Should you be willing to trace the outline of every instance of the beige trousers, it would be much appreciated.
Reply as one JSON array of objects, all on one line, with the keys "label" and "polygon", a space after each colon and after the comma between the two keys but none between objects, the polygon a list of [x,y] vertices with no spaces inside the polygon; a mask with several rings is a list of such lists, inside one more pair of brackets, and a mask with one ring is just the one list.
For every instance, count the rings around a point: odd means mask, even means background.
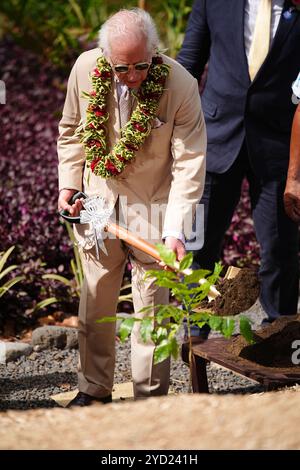
[{"label": "beige trousers", "polygon": [[[128,253],[132,264],[132,288],[135,316],[141,316],[140,309],[145,306],[168,303],[169,294],[167,289],[157,287],[152,279],[143,280],[147,269],[159,269],[158,265],[152,258],[136,249],[127,246],[119,240],[106,238],[105,245],[108,255],[100,251],[100,259],[96,260],[95,249],[81,251],[81,256],[85,277],[81,295],[79,311],[79,344],[80,362],[78,378],[79,382],[79,390],[96,397],[102,397],[111,393],[113,386],[115,362],[115,341],[116,323],[95,323],[103,317],[115,315],[118,298]],[[144,343],[140,337],[139,332],[140,322],[136,322],[131,337],[131,361],[134,390],[134,398],[141,398],[167,394],[169,386],[170,366],[170,359],[166,360],[159,364],[155,365],[153,359],[154,347],[153,343]],[[84,226],[78,225],[75,229],[76,238],[82,239],[84,232]]]}]

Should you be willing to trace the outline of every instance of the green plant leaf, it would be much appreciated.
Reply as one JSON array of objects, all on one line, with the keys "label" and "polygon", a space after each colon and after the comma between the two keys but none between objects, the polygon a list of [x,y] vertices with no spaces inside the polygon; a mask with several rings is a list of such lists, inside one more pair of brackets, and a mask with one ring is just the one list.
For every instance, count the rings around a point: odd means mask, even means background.
[{"label": "green plant leaf", "polygon": [[120,289],[120,291],[122,291],[126,289],[132,288],[132,284],[131,283],[129,284],[123,285]]},{"label": "green plant leaf", "polygon": [[198,283],[200,279],[204,279],[209,273],[210,275],[210,271],[202,269],[198,269],[200,270],[194,270],[192,274],[186,275],[184,278],[184,283],[187,284]]},{"label": "green plant leaf", "polygon": [[101,319],[97,319],[96,322],[97,323],[110,323],[115,322],[119,319],[123,320],[123,317],[111,316],[107,316],[103,317]]},{"label": "green plant leaf", "polygon": [[156,283],[158,286],[167,288],[172,289],[177,289],[178,291],[178,284],[174,281],[167,279],[166,279],[160,278],[162,279],[157,279]]},{"label": "green plant leaf", "polygon": [[159,253],[160,257],[163,262],[169,266],[174,267],[176,259],[176,255],[175,255],[174,251],[162,244],[156,244],[156,247]]},{"label": "green plant leaf", "polygon": [[72,284],[71,281],[63,276],[54,274],[46,274],[42,276],[43,279],[47,279],[56,280],[63,283],[64,284],[68,286],[70,286]]},{"label": "green plant leaf", "polygon": [[13,250],[14,250],[15,246],[11,246],[5,253],[1,253],[0,262],[0,272],[1,272],[8,258]]},{"label": "green plant leaf", "polygon": [[58,299],[54,297],[52,297],[47,299],[46,299],[37,303],[35,307],[34,306],[34,311],[36,311],[40,309],[45,308],[47,306],[58,302]]},{"label": "green plant leaf", "polygon": [[0,274],[0,279],[1,279],[7,275],[8,273],[12,271],[18,267],[17,265],[12,265],[3,270]]},{"label": "green plant leaf", "polygon": [[164,339],[160,344],[155,347],[154,354],[154,363],[157,364],[167,359],[170,355],[170,347],[169,343],[167,339]]},{"label": "green plant leaf", "polygon": [[228,317],[223,317],[223,319],[221,329],[221,333],[227,338],[231,337],[233,333],[235,325],[235,323],[233,319]]},{"label": "green plant leaf", "polygon": [[142,319],[140,327],[140,332],[142,339],[145,343],[148,343],[151,339],[151,337],[153,329],[153,322],[151,318],[147,317],[143,318],[145,319]]},{"label": "green plant leaf", "polygon": [[69,0],[69,2],[76,15],[77,18],[80,26],[83,27],[86,25],[86,21],[83,14],[79,4],[76,0]]},{"label": "green plant leaf", "polygon": [[171,354],[174,359],[177,360],[179,353],[179,346],[177,340],[175,336],[174,336],[170,339],[169,344],[169,354]]},{"label": "green plant leaf", "polygon": [[181,308],[168,304],[170,305],[166,305],[164,311],[165,317],[168,318],[172,319],[177,323],[181,323],[181,322],[185,316],[185,311]]},{"label": "green plant leaf", "polygon": [[211,313],[203,311],[204,312],[194,312],[192,311],[190,315],[190,320],[193,322],[209,322],[210,318],[212,318],[212,317]]},{"label": "green plant leaf", "polygon": [[159,270],[148,270],[145,275],[144,278],[145,279],[149,278],[153,278],[161,280],[161,279],[166,280],[164,279],[171,280],[178,280],[176,273],[172,272],[173,271]]},{"label": "green plant leaf", "polygon": [[248,343],[252,344],[255,343],[252,330],[251,328],[251,324],[248,318],[244,316],[240,316],[239,320],[240,332],[242,336],[246,339]]},{"label": "green plant leaf", "polygon": [[223,268],[222,264],[219,262],[217,263],[215,263],[214,271],[213,271],[212,275],[207,278],[207,279],[211,285],[215,284],[216,282],[219,278]]},{"label": "green plant leaf", "polygon": [[166,327],[162,326],[157,326],[155,330],[153,331],[152,338],[154,340],[155,344],[159,344],[166,339],[167,339],[168,335],[168,332]]},{"label": "green plant leaf", "polygon": [[124,342],[129,336],[130,335],[133,328],[135,322],[135,318],[128,318],[122,322],[120,326],[119,333],[119,335],[121,342]]},{"label": "green plant leaf", "polygon": [[3,285],[0,288],[0,297],[2,297],[9,289],[22,280],[26,278],[23,276],[16,276],[16,277],[8,281]]},{"label": "green plant leaf", "polygon": [[193,260],[193,254],[191,252],[182,258],[182,259],[179,264],[179,269],[180,271],[184,271],[184,270],[189,268],[192,264]]},{"label": "green plant leaf", "polygon": [[118,303],[125,301],[127,301],[133,303],[133,301],[132,294],[128,294],[126,295],[120,295],[118,298]]},{"label": "green plant leaf", "polygon": [[223,318],[219,316],[215,316],[211,315],[209,319],[209,325],[213,330],[218,331],[222,331],[222,328]]}]

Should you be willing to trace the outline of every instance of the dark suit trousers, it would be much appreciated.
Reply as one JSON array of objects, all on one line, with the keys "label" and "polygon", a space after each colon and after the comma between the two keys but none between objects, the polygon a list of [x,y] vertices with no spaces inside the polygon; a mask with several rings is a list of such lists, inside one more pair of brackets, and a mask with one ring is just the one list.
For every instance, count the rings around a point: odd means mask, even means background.
[{"label": "dark suit trousers", "polygon": [[297,310],[299,280],[298,265],[298,226],[286,216],[283,205],[283,196],[285,181],[262,181],[257,178],[250,167],[246,145],[244,144],[238,157],[229,170],[222,174],[207,173],[204,193],[201,202],[204,206],[205,216],[205,239],[203,248],[194,253],[195,262],[202,268],[213,269],[214,263],[220,259],[225,232],[229,228],[234,211],[240,198],[242,181],[246,177],[249,183],[250,196],[253,220],[257,239],[260,245],[261,263],[259,273],[261,288],[260,301],[271,322],[280,315],[296,314]]}]

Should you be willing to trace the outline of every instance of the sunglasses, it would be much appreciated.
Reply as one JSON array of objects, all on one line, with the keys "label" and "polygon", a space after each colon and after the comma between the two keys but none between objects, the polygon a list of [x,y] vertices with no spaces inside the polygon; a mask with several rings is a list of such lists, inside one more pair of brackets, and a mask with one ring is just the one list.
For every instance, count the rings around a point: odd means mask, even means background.
[{"label": "sunglasses", "polygon": [[128,65],[126,64],[122,64],[112,65],[113,70],[117,73],[123,74],[128,73],[131,67],[132,67],[137,71],[143,71],[148,70],[151,64],[146,62],[142,62],[140,63],[132,64]]}]

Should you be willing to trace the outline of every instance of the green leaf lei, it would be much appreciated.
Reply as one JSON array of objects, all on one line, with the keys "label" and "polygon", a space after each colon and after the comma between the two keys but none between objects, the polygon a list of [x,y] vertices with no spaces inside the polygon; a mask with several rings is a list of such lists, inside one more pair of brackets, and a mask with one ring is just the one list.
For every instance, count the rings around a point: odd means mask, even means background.
[{"label": "green leaf lei", "polygon": [[93,173],[103,178],[117,177],[135,157],[135,152],[140,149],[151,130],[151,122],[156,116],[161,96],[163,92],[166,79],[169,73],[169,66],[163,63],[162,57],[158,55],[153,58],[146,78],[135,95],[137,102],[137,107],[133,112],[130,120],[122,130],[122,136],[114,146],[111,152],[107,153],[107,131],[105,124],[110,119],[107,110],[107,95],[111,90],[111,86],[113,73],[110,65],[103,55],[97,59],[97,66],[91,74],[93,90],[89,93],[83,91],[82,95],[89,100],[86,123],[82,130],[78,129],[78,133],[84,146],[87,163]]}]

